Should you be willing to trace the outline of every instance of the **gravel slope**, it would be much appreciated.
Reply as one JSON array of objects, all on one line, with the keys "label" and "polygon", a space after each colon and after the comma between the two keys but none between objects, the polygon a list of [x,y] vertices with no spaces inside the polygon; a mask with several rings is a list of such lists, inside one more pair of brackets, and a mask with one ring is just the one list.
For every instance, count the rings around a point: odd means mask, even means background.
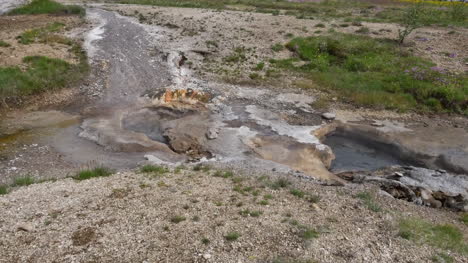
[{"label": "gravel slope", "polygon": [[[309,260],[320,262],[427,262],[439,250],[424,245],[420,246],[397,236],[397,223],[399,218],[417,216],[436,223],[453,223],[466,232],[466,226],[459,224],[456,213],[418,206],[376,195],[376,201],[383,208],[383,212],[372,212],[354,195],[364,190],[375,191],[360,185],[350,185],[343,187],[327,187],[289,178],[292,185],[275,190],[265,186],[277,179],[262,177],[237,177],[225,178],[213,176],[214,170],[202,172],[183,170],[177,173],[170,173],[160,176],[153,176],[131,172],[122,172],[110,177],[94,179],[79,182],[69,179],[33,185],[18,189],[6,195],[0,196],[0,252],[0,262],[271,262],[277,258]],[[320,201],[315,204],[290,194],[292,188],[302,189],[307,195],[320,195]],[[314,229],[319,237],[306,240],[300,236],[304,229]],[[241,236],[235,241],[227,241],[224,236],[231,232],[238,232]],[[268,194],[272,196],[267,205],[259,204]],[[176,224],[170,221],[177,216],[187,219]],[[466,262],[467,258],[451,255],[459,262]],[[248,208],[251,215],[239,213]],[[208,238],[209,244],[202,244],[202,238]],[[262,211],[258,217],[251,211]],[[238,184],[241,190],[235,191]]]}]

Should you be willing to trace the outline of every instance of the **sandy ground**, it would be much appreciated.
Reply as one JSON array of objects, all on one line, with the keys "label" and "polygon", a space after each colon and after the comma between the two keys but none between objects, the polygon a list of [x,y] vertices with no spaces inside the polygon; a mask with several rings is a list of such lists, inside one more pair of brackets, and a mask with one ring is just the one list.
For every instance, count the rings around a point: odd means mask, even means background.
[{"label": "sandy ground", "polygon": [[[286,187],[274,190],[264,186],[276,178],[241,176],[229,179],[212,176],[216,171],[200,172],[184,170],[177,173],[155,176],[125,172],[106,178],[77,182],[70,179],[24,187],[5,196],[0,196],[0,231],[2,235],[0,242],[1,262],[270,262],[278,258],[310,260],[314,262],[427,262],[440,250],[424,245],[417,245],[399,237],[397,225],[400,218],[419,217],[434,223],[446,223],[455,224],[467,234],[467,227],[460,224],[455,213],[418,206],[376,195],[376,202],[383,208],[383,212],[373,212],[364,206],[361,200],[352,196],[359,192],[376,190],[360,185],[349,185],[343,188],[329,187],[308,183],[288,177],[292,184],[289,188],[301,189],[309,195],[320,196],[320,201],[315,204],[292,195]],[[319,232],[318,237],[310,240],[302,239],[300,225],[306,226]],[[241,236],[235,241],[227,241],[224,236],[231,232],[238,232]],[[239,211],[261,211],[260,216],[242,215]],[[465,262],[468,258],[452,254],[456,262]],[[177,216],[185,218],[181,223],[173,223],[172,219]],[[236,185],[245,191],[235,191]],[[208,244],[201,243],[204,238],[209,240]],[[268,202],[262,205],[266,194]]]}]

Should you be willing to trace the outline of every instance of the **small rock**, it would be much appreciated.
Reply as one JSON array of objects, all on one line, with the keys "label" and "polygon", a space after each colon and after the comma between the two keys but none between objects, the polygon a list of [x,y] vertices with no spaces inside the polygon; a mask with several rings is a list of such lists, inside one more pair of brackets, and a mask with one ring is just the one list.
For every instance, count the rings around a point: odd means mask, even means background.
[{"label": "small rock", "polygon": [[378,193],[380,196],[388,197],[389,198],[394,199],[394,196],[393,196],[389,193],[383,190],[379,190]]},{"label": "small rock", "polygon": [[206,137],[211,140],[218,138],[219,132],[220,131],[216,128],[210,128],[206,134]]},{"label": "small rock", "polygon": [[203,258],[206,259],[210,259],[212,256],[209,254],[203,254]]},{"label": "small rock", "polygon": [[322,118],[326,119],[327,120],[334,120],[336,118],[336,114],[328,112],[322,114]]},{"label": "small rock", "polygon": [[403,177],[405,175],[403,173],[399,172],[395,172],[394,175],[399,177]]},{"label": "small rock", "polygon": [[30,224],[26,223],[22,223],[17,226],[17,230],[22,231],[30,232],[33,231],[33,226]]}]

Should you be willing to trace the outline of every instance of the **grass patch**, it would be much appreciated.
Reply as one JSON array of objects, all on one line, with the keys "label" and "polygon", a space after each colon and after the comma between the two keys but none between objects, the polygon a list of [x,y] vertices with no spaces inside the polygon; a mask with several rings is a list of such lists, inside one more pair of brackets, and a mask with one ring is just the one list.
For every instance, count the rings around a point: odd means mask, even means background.
[{"label": "grass patch", "polygon": [[210,171],[211,167],[208,165],[198,164],[193,167],[193,171],[201,171],[206,172]]},{"label": "grass patch", "polygon": [[436,225],[420,219],[414,218],[409,219],[404,219],[399,222],[399,237],[413,241],[420,244],[424,243],[438,248],[450,250],[464,255],[468,255],[468,244],[464,239],[462,232],[455,226],[448,224],[438,224]]},{"label": "grass patch", "polygon": [[375,212],[381,212],[382,210],[382,209],[374,200],[374,199],[373,195],[368,192],[360,192],[362,193],[358,193],[356,197],[362,200],[367,208],[372,211]]},{"label": "grass patch", "polygon": [[265,65],[265,63],[263,62],[261,62],[257,64],[253,69],[253,70],[258,71],[260,71],[264,69]]},{"label": "grass patch", "polygon": [[278,52],[283,50],[284,48],[285,47],[281,44],[279,43],[275,43],[277,44],[272,45],[271,49],[275,52]]},{"label": "grass patch", "polygon": [[161,175],[166,173],[169,172],[169,169],[166,168],[161,166],[149,165],[145,165],[141,167],[140,170],[141,173],[149,173],[155,175]]},{"label": "grass patch", "polygon": [[284,188],[288,187],[291,183],[288,179],[284,178],[280,178],[273,182],[269,182],[268,186],[273,189],[276,190],[281,189],[279,188]]},{"label": "grass patch", "polygon": [[262,211],[256,210],[252,211],[248,209],[244,209],[244,210],[239,211],[239,214],[244,217],[249,217],[247,216],[254,217],[258,217],[264,213]]},{"label": "grass patch", "polygon": [[319,232],[315,230],[310,228],[305,228],[307,229],[303,229],[300,233],[300,236],[305,240],[309,240],[314,239],[319,237]]},{"label": "grass patch", "polygon": [[50,58],[42,56],[28,56],[22,59],[26,65],[26,69],[22,69],[18,67],[0,67],[0,106],[8,106],[8,101],[18,101],[19,97],[32,95],[46,90],[50,90],[67,87],[76,83],[82,79],[86,75],[89,70],[86,54],[79,44],[72,43],[70,51],[78,57],[79,63],[75,65],[59,59]]},{"label": "grass patch", "polygon": [[291,188],[290,193],[293,195],[299,198],[303,198],[305,195],[306,194],[302,191],[298,189],[292,189]]},{"label": "grass patch", "polygon": [[466,225],[468,225],[468,213],[463,213],[460,217],[460,221]]},{"label": "grass patch", "polygon": [[[395,109],[403,111],[411,110],[426,111],[442,111],[468,114],[468,78],[466,73],[455,75],[438,68],[431,62],[422,58],[413,56],[399,48],[395,41],[376,39],[366,36],[337,33],[333,33],[329,35],[303,38],[295,38],[286,45],[288,49],[295,53],[296,57],[283,60],[270,60],[276,67],[295,71],[312,80],[320,88],[337,92],[351,103],[378,108]],[[307,63],[301,66],[294,66],[295,62],[301,60]]]},{"label": "grass patch", "polygon": [[431,256],[431,261],[437,263],[453,263],[454,261],[454,259],[450,256],[445,253],[437,253],[437,254],[432,257]]},{"label": "grass patch", "polygon": [[7,14],[12,15],[28,15],[43,14],[66,15],[77,15],[84,16],[86,12],[84,8],[76,5],[65,5],[49,0],[33,0],[28,4],[18,8],[12,10]]},{"label": "grass patch", "polygon": [[8,187],[5,185],[0,185],[0,195],[4,195],[8,193]]},{"label": "grass patch", "polygon": [[[39,42],[44,43],[51,42],[48,40],[57,40],[58,38],[50,33],[55,33],[60,31],[65,25],[65,24],[57,22],[54,22],[43,27],[34,29],[28,30],[24,32],[19,36],[17,38],[20,44],[30,44],[35,42]],[[70,40],[64,42],[64,44],[71,44]]]},{"label": "grass patch", "polygon": [[181,222],[186,220],[187,219],[183,216],[177,215],[178,216],[173,216],[170,220],[172,223],[177,224]]},{"label": "grass patch", "polygon": [[201,244],[208,245],[210,242],[211,241],[207,238],[202,238],[201,242],[203,243]]},{"label": "grass patch", "polygon": [[[228,178],[232,178],[234,175],[232,171],[218,171],[220,170],[216,171],[213,175],[215,177]],[[237,178],[233,178],[233,182],[240,181],[238,180],[242,181],[242,179]]]},{"label": "grass patch", "polygon": [[236,241],[241,235],[237,232],[232,232],[228,233],[226,236],[225,234],[225,239],[228,241]]},{"label": "grass patch", "polygon": [[85,180],[98,177],[107,177],[113,174],[113,171],[108,168],[104,167],[95,167],[97,168],[83,170],[77,173],[73,178],[73,179],[78,180]]},{"label": "grass patch", "polygon": [[33,177],[27,176],[23,176],[25,177],[21,177],[15,178],[13,184],[11,185],[12,187],[23,186],[27,186],[35,183],[35,181]]},{"label": "grass patch", "polygon": [[8,43],[4,41],[0,40],[0,47],[9,47],[12,46]]}]

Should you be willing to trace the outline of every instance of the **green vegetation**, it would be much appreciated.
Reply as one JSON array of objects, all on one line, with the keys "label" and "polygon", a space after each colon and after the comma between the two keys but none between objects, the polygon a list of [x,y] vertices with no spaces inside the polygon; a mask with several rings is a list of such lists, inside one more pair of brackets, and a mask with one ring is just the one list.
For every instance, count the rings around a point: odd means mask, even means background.
[{"label": "green vegetation", "polygon": [[363,34],[367,34],[370,33],[370,29],[367,27],[364,26],[355,31],[357,33]]},{"label": "green vegetation", "polygon": [[27,64],[24,70],[19,67],[0,67],[0,103],[7,107],[7,100],[30,95],[49,90],[66,87],[79,81],[89,70],[86,54],[78,44],[72,44],[71,51],[79,58],[79,63],[75,65],[59,59],[55,59],[42,56],[30,56],[23,58],[23,62]]},{"label": "green vegetation", "polygon": [[235,48],[233,53],[230,55],[224,58],[224,61],[228,63],[237,63],[245,61],[247,59],[246,54],[246,49],[243,47],[238,47],[236,48]]},{"label": "green vegetation", "polygon": [[454,261],[454,259],[450,256],[445,253],[438,253],[431,258],[432,262],[439,263],[453,263]]},{"label": "green vegetation", "polygon": [[401,45],[402,44],[407,36],[413,31],[417,28],[421,26],[420,23],[422,12],[422,4],[418,4],[411,6],[404,10],[402,18],[401,25],[404,29],[398,29],[398,41]]},{"label": "green vegetation", "polygon": [[239,211],[239,214],[244,217],[249,217],[247,216],[254,217],[258,217],[264,213],[261,211],[257,211],[259,210],[252,211],[248,209],[244,209],[244,210]]},{"label": "green vegetation", "polygon": [[309,240],[314,239],[319,237],[319,232],[316,231],[316,230],[309,228],[305,228],[300,232],[300,236],[305,240]]},{"label": "green vegetation", "polygon": [[[437,67],[432,63],[424,59],[413,56],[401,50],[396,42],[388,40],[380,40],[365,36],[335,33],[325,36],[321,36],[302,38],[295,38],[286,45],[288,49],[295,53],[297,57],[283,60],[269,60],[273,65],[302,74],[304,78],[312,80],[319,87],[328,92],[339,91],[342,97],[353,103],[379,108],[395,109],[403,111],[409,110],[430,111],[444,111],[468,114],[468,78],[466,73],[457,75],[451,74]],[[294,62],[300,60],[307,62],[303,65],[295,66]]]},{"label": "green vegetation", "polygon": [[0,185],[0,195],[4,195],[8,193],[8,187],[5,185]]},{"label": "green vegetation", "polygon": [[210,243],[210,240],[207,238],[202,238],[201,243],[202,241],[202,244],[206,245]]},{"label": "green vegetation", "polygon": [[269,187],[276,190],[281,188],[285,188],[289,186],[291,183],[288,179],[284,178],[280,178],[273,182],[267,182]]},{"label": "green vegetation", "polygon": [[52,34],[60,31],[65,25],[65,24],[57,22],[49,24],[44,27],[30,30],[24,32],[19,36],[17,38],[20,44],[30,44],[36,42],[46,43],[49,42],[59,42],[65,44],[71,45],[72,41],[65,38],[61,38],[57,36]]},{"label": "green vegetation", "polygon": [[140,168],[140,172],[143,173],[151,174],[156,175],[161,175],[166,173],[169,172],[169,169],[166,168],[161,166],[149,165],[144,165],[144,166]]},{"label": "green vegetation", "polygon": [[392,7],[394,8],[389,7],[378,13],[373,16],[368,16],[360,18],[364,21],[379,22],[385,22],[404,23],[408,14],[413,12],[416,5],[418,10],[418,23],[422,26],[434,25],[445,26],[451,25],[467,27],[468,25],[468,6],[463,4],[453,3],[447,8],[441,8],[440,6],[423,3],[418,3],[410,6]]},{"label": "green vegetation", "polygon": [[72,15],[70,14],[84,16],[85,14],[85,8],[75,5],[64,5],[51,0],[34,0],[28,4],[18,8],[12,10],[7,14],[14,15],[23,15],[27,14],[31,15],[38,14],[44,14],[65,15]]},{"label": "green vegetation", "polygon": [[[408,5],[383,5],[381,10],[374,12],[370,11],[376,6],[372,2],[358,1],[332,0],[322,1],[318,3],[310,2],[293,2],[273,0],[166,0],[112,0],[119,3],[178,7],[207,8],[220,10],[227,9],[236,9],[236,6],[253,7],[244,9],[264,13],[269,13],[277,15],[284,10],[284,14],[294,16],[299,19],[312,19],[316,17],[327,18],[344,18],[345,22],[354,21],[389,22],[399,23],[403,21],[404,14]],[[442,8],[438,5],[424,3],[420,19],[421,25],[445,25],[468,26],[468,9],[467,5],[453,3],[446,8]]]},{"label": "green vegetation", "polygon": [[23,177],[18,177],[14,179],[14,183],[11,185],[12,187],[23,186],[27,186],[35,183],[34,178],[29,176],[25,176]]},{"label": "green vegetation", "polygon": [[177,224],[181,222],[186,220],[187,219],[183,216],[177,215],[178,216],[174,216],[169,220],[173,223]]},{"label": "green vegetation", "polygon": [[12,46],[8,43],[4,41],[0,40],[0,47],[9,47]]},{"label": "green vegetation", "polygon": [[460,221],[466,225],[468,225],[468,213],[463,213],[460,217]]},{"label": "green vegetation", "polygon": [[[231,171],[221,171],[220,170],[216,171],[213,175],[214,177],[231,178],[234,176],[233,172]],[[240,179],[236,179],[232,178],[235,180],[239,180]]]},{"label": "green vegetation", "polygon": [[305,195],[306,194],[302,191],[298,189],[292,189],[291,188],[290,193],[293,195],[299,198],[303,198]]},{"label": "green vegetation", "polygon": [[284,48],[284,46],[282,44],[278,43],[274,44],[271,48],[274,52],[278,52],[283,50]]},{"label": "green vegetation", "polygon": [[198,164],[194,166],[193,169],[195,171],[200,171],[207,172],[212,168],[208,165]]},{"label": "green vegetation", "polygon": [[228,241],[234,241],[238,239],[241,235],[237,232],[232,232],[228,233],[226,236],[225,234],[225,239]]},{"label": "green vegetation", "polygon": [[382,209],[374,200],[374,199],[373,195],[368,192],[360,192],[362,193],[358,193],[356,197],[362,200],[367,208],[372,211],[375,212],[381,212],[382,210]]},{"label": "green vegetation", "polygon": [[439,224],[435,225],[429,222],[415,218],[404,219],[399,222],[399,236],[405,239],[411,240],[420,244],[424,243],[438,248],[445,249],[460,253],[464,255],[468,255],[468,243],[464,240],[463,233],[455,226],[448,224]]},{"label": "green vegetation", "polygon": [[95,167],[97,168],[83,170],[77,173],[78,174],[73,177],[76,180],[85,180],[97,177],[106,177],[112,175],[113,173],[114,172],[109,169],[104,167]]}]

